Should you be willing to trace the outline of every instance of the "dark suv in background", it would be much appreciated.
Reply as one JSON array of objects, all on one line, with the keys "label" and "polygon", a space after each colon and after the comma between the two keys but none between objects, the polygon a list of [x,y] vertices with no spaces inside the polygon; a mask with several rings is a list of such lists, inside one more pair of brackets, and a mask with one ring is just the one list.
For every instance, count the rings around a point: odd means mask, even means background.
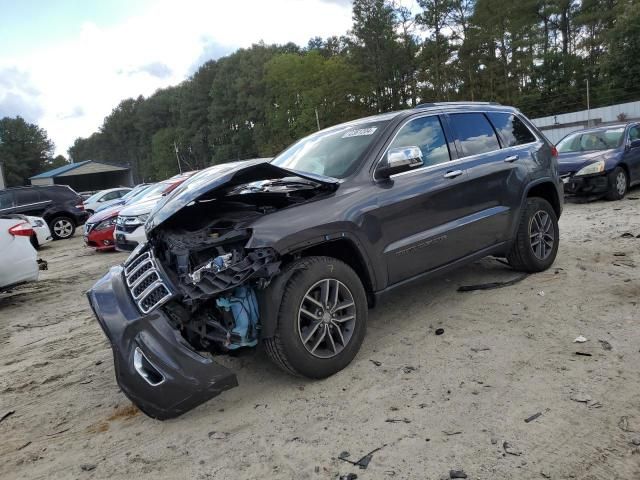
[{"label": "dark suv in background", "polygon": [[162,200],[144,224],[148,242],[135,250],[123,266],[115,266],[88,293],[89,301],[113,348],[117,380],[124,393],[146,413],[157,418],[171,418],[238,384],[234,373],[214,361],[216,355],[263,342],[270,358],[287,372],[312,378],[326,378],[347,366],[356,355],[365,336],[368,309],[392,290],[489,255],[505,257],[514,270],[537,273],[551,266],[557,255],[563,196],[554,147],[517,109],[491,104],[461,104],[443,103],[360,119],[317,132],[295,143],[271,161],[257,160],[217,165],[197,173]]},{"label": "dark suv in background", "polygon": [[9,214],[20,214],[41,217],[48,223],[53,239],[63,239],[71,237],[74,233],[76,226],[83,224],[90,214],[84,210],[82,197],[67,185],[52,185],[50,186],[34,186],[16,187],[0,190],[0,215]]}]

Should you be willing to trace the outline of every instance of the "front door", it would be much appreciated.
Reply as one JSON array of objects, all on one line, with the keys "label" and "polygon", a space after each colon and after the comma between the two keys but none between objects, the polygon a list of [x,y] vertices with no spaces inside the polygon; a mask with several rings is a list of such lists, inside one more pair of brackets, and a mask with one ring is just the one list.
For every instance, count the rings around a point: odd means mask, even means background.
[{"label": "front door", "polygon": [[374,215],[381,230],[380,253],[386,261],[388,275],[388,284],[393,284],[450,262],[462,254],[458,248],[460,221],[466,211],[464,192],[465,171],[451,160],[450,149],[439,115],[429,115],[411,119],[400,128],[388,148],[418,146],[422,152],[424,165],[417,169],[393,175],[389,180],[377,183],[377,208],[369,214]]}]

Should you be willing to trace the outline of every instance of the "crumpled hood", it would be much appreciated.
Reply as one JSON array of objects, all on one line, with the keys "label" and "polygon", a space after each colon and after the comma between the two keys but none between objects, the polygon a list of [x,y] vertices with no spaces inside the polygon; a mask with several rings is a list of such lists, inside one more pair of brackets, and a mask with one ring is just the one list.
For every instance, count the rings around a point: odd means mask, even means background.
[{"label": "crumpled hood", "polygon": [[[559,154],[558,159],[559,171],[560,175],[576,172],[582,168],[590,164],[600,160],[611,161],[615,161],[617,157],[618,151],[617,149],[611,149],[609,150],[603,150],[583,152],[568,152]],[[607,164],[607,170],[610,168]]]},{"label": "crumpled hood", "polygon": [[150,197],[138,202],[136,202],[121,209],[119,215],[122,216],[136,216],[150,213],[157,204],[157,203],[163,199],[163,195],[158,195],[156,196]]},{"label": "crumpled hood", "polygon": [[252,160],[220,164],[208,168],[191,177],[163,199],[156,207],[151,214],[145,225],[145,229],[148,233],[186,206],[204,196],[222,187],[231,187],[261,180],[267,180],[291,177],[301,177],[331,188],[336,189],[340,182],[336,179],[319,175],[288,170],[269,163],[266,159]]}]

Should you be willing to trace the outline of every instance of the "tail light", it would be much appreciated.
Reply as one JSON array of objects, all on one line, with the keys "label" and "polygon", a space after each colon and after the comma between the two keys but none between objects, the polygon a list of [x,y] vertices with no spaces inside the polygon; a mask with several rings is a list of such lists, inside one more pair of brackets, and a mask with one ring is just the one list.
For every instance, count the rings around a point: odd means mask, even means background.
[{"label": "tail light", "polygon": [[558,151],[556,147],[552,145],[551,152],[552,157],[558,157]]},{"label": "tail light", "polygon": [[14,236],[22,236],[31,237],[34,233],[33,229],[28,222],[23,222],[8,229],[9,233]]},{"label": "tail light", "polygon": [[83,203],[81,203],[75,206],[75,208],[76,208],[83,211],[85,210],[85,207]]}]

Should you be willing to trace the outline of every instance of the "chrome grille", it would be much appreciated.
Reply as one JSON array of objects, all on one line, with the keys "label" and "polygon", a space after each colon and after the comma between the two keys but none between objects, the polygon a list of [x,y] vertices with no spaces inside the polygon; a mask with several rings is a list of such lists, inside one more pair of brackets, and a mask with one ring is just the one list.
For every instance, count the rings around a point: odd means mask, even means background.
[{"label": "chrome grille", "polygon": [[151,251],[145,251],[135,258],[125,263],[124,274],[125,280],[131,295],[139,309],[143,313],[148,313],[170,299],[172,294],[163,279],[157,267],[157,262]]}]

